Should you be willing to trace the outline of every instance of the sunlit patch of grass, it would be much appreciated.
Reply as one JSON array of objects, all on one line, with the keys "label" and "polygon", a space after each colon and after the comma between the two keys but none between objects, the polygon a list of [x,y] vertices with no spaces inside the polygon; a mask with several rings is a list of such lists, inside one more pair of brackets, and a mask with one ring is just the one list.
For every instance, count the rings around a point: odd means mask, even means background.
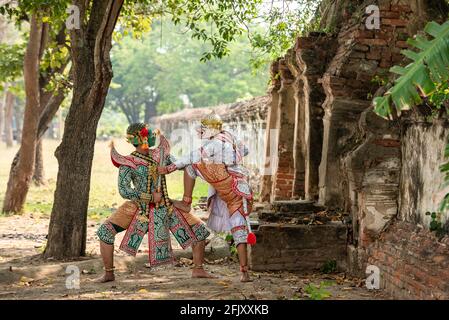
[{"label": "sunlit patch of grass", "polygon": [[[167,176],[166,181],[167,179],[167,187],[169,195],[171,199],[181,200],[183,195],[184,190],[183,183],[183,171],[177,171]],[[194,191],[192,197],[192,205],[196,205],[201,197],[206,197],[208,194],[208,184],[202,180],[198,178],[195,185]]]},{"label": "sunlit patch of grass", "polygon": [[51,179],[46,186],[38,187],[34,185],[31,186],[28,194],[26,204],[25,202],[24,212],[36,214],[40,215],[45,218],[45,217],[50,215],[53,204],[53,199],[55,187],[55,182]]}]

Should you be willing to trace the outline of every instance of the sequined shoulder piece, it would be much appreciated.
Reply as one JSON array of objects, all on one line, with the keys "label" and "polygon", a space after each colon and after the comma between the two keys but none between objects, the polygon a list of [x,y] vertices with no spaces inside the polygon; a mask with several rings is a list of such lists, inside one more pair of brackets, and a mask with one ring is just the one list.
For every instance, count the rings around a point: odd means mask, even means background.
[{"label": "sequined shoulder piece", "polygon": [[144,160],[141,160],[132,156],[124,156],[118,153],[118,152],[112,144],[111,149],[111,160],[114,166],[118,168],[121,166],[127,166],[133,169],[136,169],[138,165],[140,165],[145,164]]}]

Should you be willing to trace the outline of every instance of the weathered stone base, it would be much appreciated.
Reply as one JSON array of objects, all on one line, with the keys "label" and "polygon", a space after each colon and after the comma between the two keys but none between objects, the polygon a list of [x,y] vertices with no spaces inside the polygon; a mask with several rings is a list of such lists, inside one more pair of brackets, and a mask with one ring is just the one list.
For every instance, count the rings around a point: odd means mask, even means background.
[{"label": "weathered stone base", "polygon": [[367,258],[365,250],[354,246],[355,245],[348,245],[347,250],[347,270],[346,270],[348,274],[357,277],[364,278],[366,275],[365,271],[367,266]]},{"label": "weathered stone base", "polygon": [[257,244],[252,248],[251,253],[252,270],[258,271],[273,270],[312,271],[320,269],[325,263],[333,260],[337,262],[337,268],[340,270],[346,270],[346,264],[347,228],[343,223],[337,222],[321,225],[287,225],[275,223],[262,223],[255,233],[257,237]]},{"label": "weathered stone base", "polygon": [[400,299],[449,299],[449,238],[447,237],[441,241],[438,241],[434,234],[427,230],[420,228],[413,224],[405,222],[395,222],[383,236],[383,237],[370,247],[368,253],[369,256],[368,263],[377,266],[380,270],[380,282],[381,288],[394,297]]}]

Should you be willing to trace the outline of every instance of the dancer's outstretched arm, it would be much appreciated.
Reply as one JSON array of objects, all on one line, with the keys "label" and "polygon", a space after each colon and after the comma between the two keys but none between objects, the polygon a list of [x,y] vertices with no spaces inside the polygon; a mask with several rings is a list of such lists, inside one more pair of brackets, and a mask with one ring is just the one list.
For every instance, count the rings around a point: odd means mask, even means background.
[{"label": "dancer's outstretched arm", "polygon": [[210,143],[206,145],[193,151],[188,154],[177,159],[173,161],[173,163],[167,166],[163,167],[158,167],[159,174],[169,174],[177,170],[181,170],[190,165],[196,163],[201,162],[202,159],[209,158],[213,157],[214,153],[213,145]]}]

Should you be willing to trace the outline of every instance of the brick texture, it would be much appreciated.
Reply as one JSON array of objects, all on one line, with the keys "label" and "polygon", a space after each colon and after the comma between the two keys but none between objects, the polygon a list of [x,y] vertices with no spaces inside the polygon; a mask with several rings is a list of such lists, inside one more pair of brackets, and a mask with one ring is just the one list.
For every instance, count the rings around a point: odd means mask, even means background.
[{"label": "brick texture", "polygon": [[394,297],[401,299],[449,299],[449,238],[443,238],[440,242],[432,232],[407,222],[401,222],[397,221],[388,229],[386,233],[368,249],[368,263],[379,267],[381,274],[381,287]]}]

